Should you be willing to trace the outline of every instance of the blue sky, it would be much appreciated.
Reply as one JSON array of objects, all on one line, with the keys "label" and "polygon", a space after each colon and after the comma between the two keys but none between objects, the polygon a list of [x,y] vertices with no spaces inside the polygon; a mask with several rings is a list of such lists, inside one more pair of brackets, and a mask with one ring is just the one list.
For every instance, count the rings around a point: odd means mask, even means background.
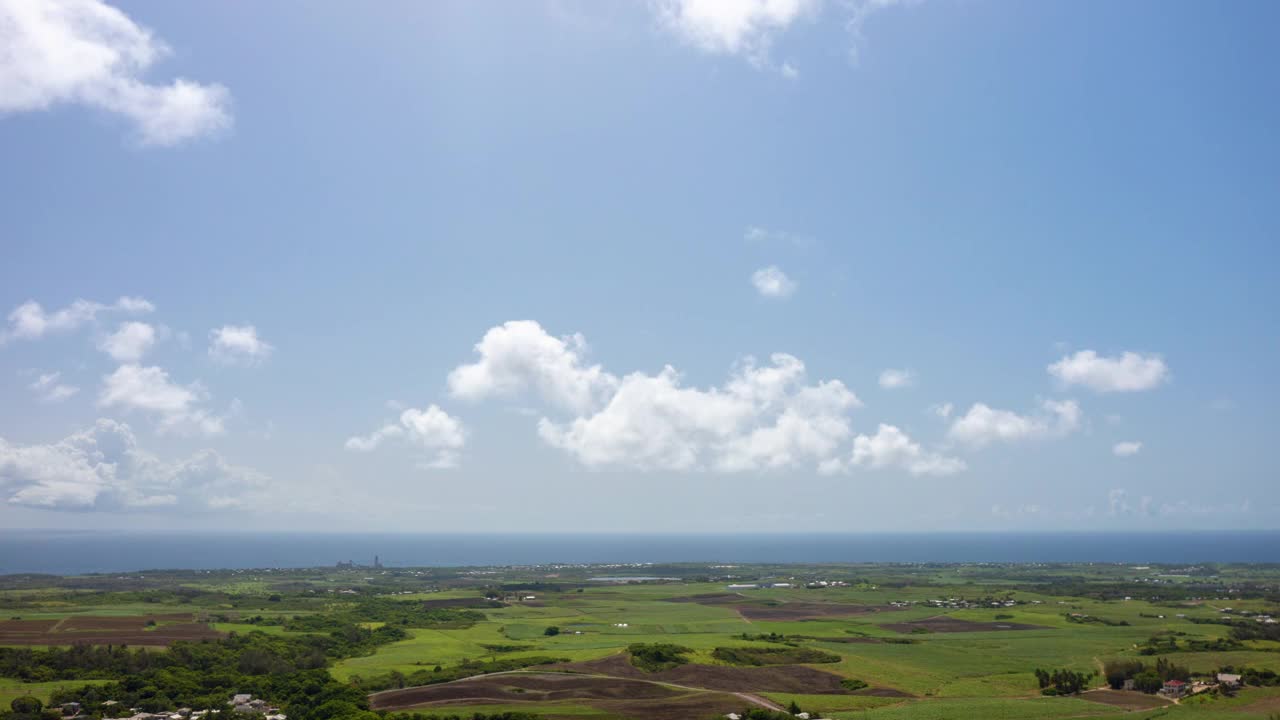
[{"label": "blue sky", "polygon": [[0,498],[0,526],[381,530],[600,530],[719,531],[1280,528],[1274,449],[1280,306],[1280,84],[1275,3],[872,2],[660,0],[653,2],[416,3],[291,5],[0,0],[0,92]]}]

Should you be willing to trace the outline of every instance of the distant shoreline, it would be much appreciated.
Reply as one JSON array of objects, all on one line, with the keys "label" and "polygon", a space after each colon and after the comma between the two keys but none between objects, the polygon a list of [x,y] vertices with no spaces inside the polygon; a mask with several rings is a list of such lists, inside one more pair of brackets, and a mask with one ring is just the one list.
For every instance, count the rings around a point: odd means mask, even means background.
[{"label": "distant shoreline", "polygon": [[640,534],[378,534],[146,532],[0,530],[0,574],[33,573],[71,575],[167,568],[192,570],[329,567],[343,560],[371,566],[376,555],[385,567],[465,567],[546,564],[711,563],[795,564],[840,563],[1065,563],[1076,562],[1184,564],[1202,563],[1280,563],[1280,530],[1064,533],[1007,533],[728,534],[646,535]]}]

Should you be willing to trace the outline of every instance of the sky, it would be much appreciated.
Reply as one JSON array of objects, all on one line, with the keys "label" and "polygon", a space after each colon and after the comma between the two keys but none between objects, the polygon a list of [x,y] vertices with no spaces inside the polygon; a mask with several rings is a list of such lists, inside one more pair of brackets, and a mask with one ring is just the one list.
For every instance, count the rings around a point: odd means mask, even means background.
[{"label": "sky", "polygon": [[997,2],[993,0],[715,0],[335,3],[105,2],[98,0],[0,0],[0,528],[389,531],[779,532],[1280,529],[1280,488],[1275,451],[1280,353],[1280,48],[1280,5],[1268,2]]}]

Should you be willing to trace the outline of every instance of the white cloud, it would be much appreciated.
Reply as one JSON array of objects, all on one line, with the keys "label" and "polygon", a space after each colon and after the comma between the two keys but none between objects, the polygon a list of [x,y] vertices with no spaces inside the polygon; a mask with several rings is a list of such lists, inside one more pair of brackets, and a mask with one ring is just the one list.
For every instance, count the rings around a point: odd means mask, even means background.
[{"label": "white cloud", "polygon": [[157,337],[156,329],[149,324],[135,321],[121,323],[117,331],[101,339],[98,346],[101,351],[105,352],[118,362],[123,363],[137,363],[155,344]]},{"label": "white cloud", "polygon": [[852,42],[849,52],[850,59],[855,63],[859,61],[860,47],[865,43],[864,28],[869,18],[878,12],[894,6],[909,5],[915,4],[922,0],[850,0],[846,3],[849,13],[846,23],[846,28],[850,35]]},{"label": "white cloud", "polygon": [[740,55],[758,67],[770,66],[769,53],[776,36],[786,30],[799,19],[814,14],[821,4],[820,0],[659,0],[654,3],[661,24],[691,46],[709,54]]},{"label": "white cloud", "polygon": [[1033,415],[1020,415],[1012,411],[992,408],[983,403],[975,403],[966,414],[956,419],[949,428],[948,435],[951,439],[976,447],[981,447],[996,441],[1016,441],[1025,439],[1069,434],[1080,427],[1082,412],[1077,403],[1071,400],[1061,401],[1046,400],[1042,403],[1041,411]]},{"label": "white cloud", "polygon": [[210,331],[210,345],[208,351],[209,356],[219,363],[237,365],[255,365],[267,359],[274,352],[274,347],[259,337],[256,328],[251,325],[239,326],[227,325]]},{"label": "white cloud", "polygon": [[474,348],[480,359],[474,363],[458,366],[448,376],[448,386],[453,396],[466,399],[481,399],[494,396],[512,396],[530,390],[537,392],[544,400],[576,412],[584,412],[596,407],[617,388],[618,380],[597,365],[587,365],[585,359],[587,348],[585,340],[580,334],[559,338],[551,336],[535,321],[509,321],[488,331]]},{"label": "white cloud", "polygon": [[[744,232],[744,241],[757,244],[777,243],[788,244],[803,249],[810,247],[815,244],[815,240],[811,237],[780,230],[773,230],[760,226],[753,225],[747,227]],[[782,69],[784,77],[787,73],[786,64]]]},{"label": "white cloud", "polygon": [[79,388],[75,386],[64,384],[58,382],[61,376],[60,372],[39,374],[35,381],[31,383],[29,387],[40,395],[42,400],[46,402],[60,402],[69,398],[79,392]]},{"label": "white cloud", "polygon": [[908,369],[886,369],[880,373],[878,381],[881,388],[890,389],[908,388],[914,386],[916,380],[916,376],[914,372]]},{"label": "white cloud", "polygon": [[758,367],[749,358],[722,387],[703,389],[683,386],[680,374],[670,365],[654,376],[636,372],[623,378],[616,392],[601,410],[560,423],[542,417],[537,430],[545,442],[568,453],[590,468],[626,467],[650,470],[685,470],[704,469],[733,472],[798,466],[805,463],[819,464],[835,455],[851,433],[847,412],[860,404],[856,396],[837,380],[806,384],[804,364],[790,355],[774,354],[768,366]]},{"label": "white cloud", "polygon": [[944,420],[946,420],[950,418],[954,410],[953,404],[949,402],[943,402],[945,403],[936,404],[930,407],[929,410],[938,417]]},{"label": "white cloud", "polygon": [[465,444],[466,432],[461,422],[433,404],[423,410],[411,408],[402,411],[398,423],[388,423],[366,436],[355,436],[348,439],[344,446],[349,450],[363,452],[373,451],[387,439],[403,438],[430,452],[430,458],[419,463],[420,467],[434,469],[457,467],[459,451]]},{"label": "white cloud", "polygon": [[966,464],[961,460],[926,451],[901,430],[895,426],[881,423],[873,436],[859,435],[854,439],[851,465],[876,469],[895,467],[903,469],[914,475],[932,475],[943,476],[957,473],[966,469]]},{"label": "white cloud", "polygon": [[1143,446],[1143,442],[1133,441],[1123,441],[1115,444],[1112,449],[1113,453],[1117,456],[1122,457],[1127,457],[1135,455],[1139,453]]},{"label": "white cloud", "polygon": [[154,305],[142,298],[122,297],[111,305],[78,299],[66,307],[52,312],[46,311],[41,304],[33,300],[23,303],[10,312],[8,318],[9,328],[0,332],[0,344],[16,339],[35,340],[49,334],[70,332],[95,321],[99,313],[107,312],[120,312],[128,314],[140,314],[154,311]]},{"label": "white cloud", "polygon": [[255,470],[231,465],[211,449],[201,451],[184,460],[168,463],[141,449],[128,425],[101,418],[94,426],[52,444],[14,445],[0,438],[0,497],[10,504],[57,510],[120,510],[178,506],[185,509],[206,509],[239,505],[247,495],[265,487],[268,478]]},{"label": "white cloud", "polygon": [[208,393],[198,383],[187,386],[178,385],[170,381],[167,373],[159,367],[144,367],[134,364],[124,364],[104,378],[104,384],[97,402],[101,408],[119,407],[127,411],[137,410],[155,415],[160,430],[187,433],[218,434],[223,432],[223,418],[211,415],[202,405],[208,398]]},{"label": "white cloud", "polygon": [[77,104],[121,115],[133,122],[141,144],[169,146],[231,127],[230,92],[220,84],[201,84],[180,77],[167,85],[150,84],[141,78],[147,70],[171,51],[166,45],[119,10],[98,0],[0,0],[0,64],[0,113],[42,111],[63,104]]},{"label": "white cloud", "polygon": [[770,266],[755,271],[751,277],[751,281],[759,294],[765,297],[778,298],[788,297],[795,291],[796,285],[782,270],[775,266]]},{"label": "white cloud", "polygon": [[1170,372],[1163,360],[1158,355],[1143,355],[1133,352],[1125,352],[1118,357],[1111,358],[1100,356],[1093,350],[1084,350],[1065,357],[1047,367],[1048,372],[1066,385],[1082,385],[1099,392],[1129,392],[1150,390],[1170,380]]}]

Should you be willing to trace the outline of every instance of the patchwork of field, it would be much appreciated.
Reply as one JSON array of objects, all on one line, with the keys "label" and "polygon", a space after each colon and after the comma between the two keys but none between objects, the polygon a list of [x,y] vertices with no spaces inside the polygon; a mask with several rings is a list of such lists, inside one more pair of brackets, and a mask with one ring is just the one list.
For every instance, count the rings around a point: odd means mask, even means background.
[{"label": "patchwork of field", "polygon": [[[1069,697],[1043,697],[1035,669],[1096,673],[1107,659],[1156,660],[1139,651],[1154,636],[1177,638],[1183,645],[1158,657],[1206,676],[1227,665],[1280,672],[1280,642],[1259,639],[1220,645],[1221,650],[1192,650],[1188,643],[1230,639],[1223,602],[1201,598],[1173,601],[1092,592],[1132,571],[1109,567],[1041,570],[1034,581],[1010,580],[1020,569],[967,567],[807,570],[808,575],[845,572],[848,584],[730,589],[727,581],[690,580],[613,584],[565,580],[561,570],[498,569],[480,578],[457,573],[448,583],[423,583],[310,571],[312,576],[285,581],[250,576],[184,582],[186,599],[131,591],[105,602],[91,593],[65,592],[43,598],[27,590],[14,592],[0,622],[0,646],[65,646],[80,643],[166,647],[174,642],[256,632],[297,637],[293,617],[348,613],[362,603],[396,602],[431,611],[474,611],[474,622],[406,625],[395,639],[330,661],[327,669],[336,680],[364,689],[374,710],[448,715],[524,711],[548,718],[707,720],[750,707],[782,709],[794,703],[815,716],[840,720],[1033,720],[1037,718],[1216,718],[1266,720],[1280,709],[1280,688],[1244,688],[1237,697],[1187,699],[1177,704],[1154,696],[1106,689],[1095,675],[1087,692]],[[638,661],[631,647],[670,646],[679,659],[650,668]],[[1276,600],[1231,598],[1233,611],[1274,612]],[[0,682],[6,692],[49,693],[55,684]],[[499,671],[467,677],[455,670],[491,666]],[[378,619],[359,624],[370,631],[387,623]],[[858,573],[879,573],[877,581],[855,578]]]},{"label": "patchwork of field", "polygon": [[214,630],[208,623],[196,622],[193,613],[160,613],[147,615],[119,616],[71,615],[59,618],[0,620],[0,645],[18,645],[49,646],[83,644],[100,645],[167,646],[179,640],[196,640],[223,637],[223,633]]}]

